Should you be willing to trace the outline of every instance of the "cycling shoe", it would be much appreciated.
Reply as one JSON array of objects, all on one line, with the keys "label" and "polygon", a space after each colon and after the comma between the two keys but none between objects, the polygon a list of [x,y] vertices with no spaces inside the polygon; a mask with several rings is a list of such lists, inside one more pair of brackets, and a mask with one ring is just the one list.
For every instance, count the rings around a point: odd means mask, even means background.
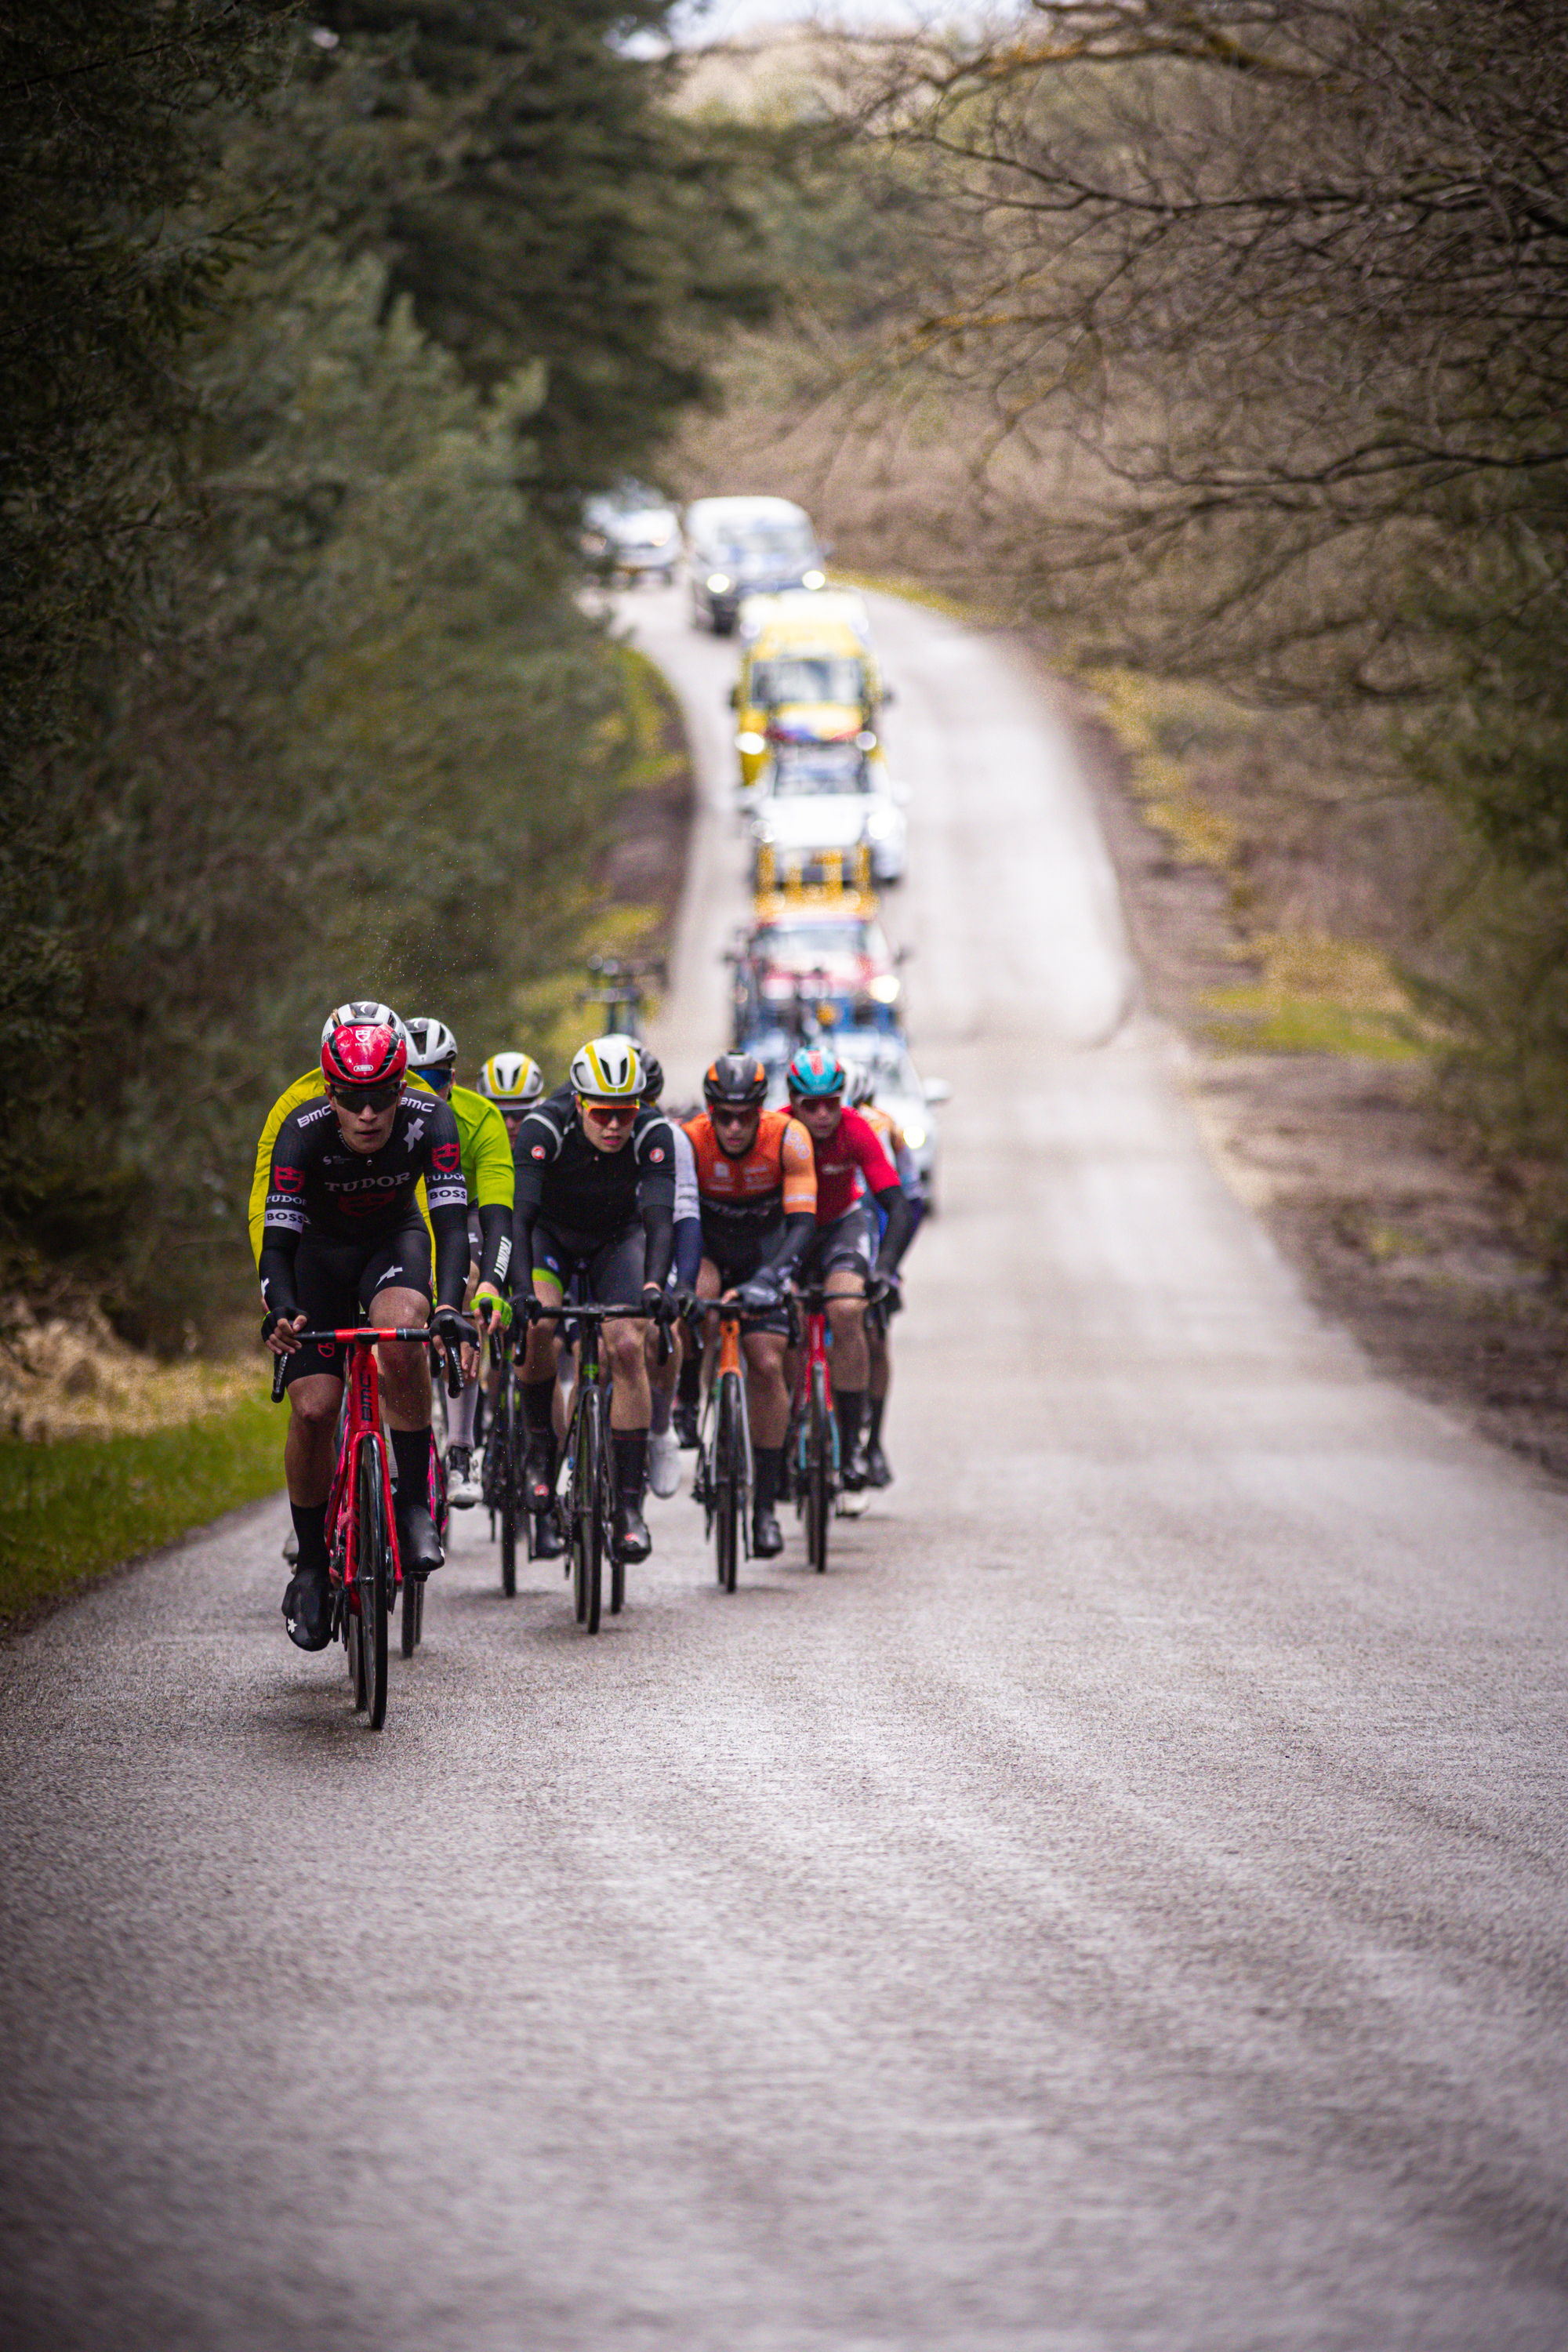
[{"label": "cycling shoe", "polygon": [[290,1641],[305,1652],[318,1652],[327,1647],[332,1637],[332,1598],[327,1569],[324,1564],[318,1570],[297,1570],[286,1589],[281,1606]]}]

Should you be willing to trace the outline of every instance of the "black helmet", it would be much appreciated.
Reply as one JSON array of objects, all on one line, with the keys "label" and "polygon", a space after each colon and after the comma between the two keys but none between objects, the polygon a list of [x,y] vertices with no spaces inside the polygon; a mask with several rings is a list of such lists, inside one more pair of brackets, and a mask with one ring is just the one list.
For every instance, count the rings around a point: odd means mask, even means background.
[{"label": "black helmet", "polygon": [[645,1105],[656,1105],[662,1094],[664,1086],[664,1076],[660,1061],[644,1047],[642,1053],[644,1081],[642,1100]]},{"label": "black helmet", "polygon": [[720,1103],[733,1108],[763,1104],[767,1091],[767,1075],[764,1064],[753,1055],[731,1051],[719,1056],[708,1068],[703,1084],[704,1101],[710,1107]]}]

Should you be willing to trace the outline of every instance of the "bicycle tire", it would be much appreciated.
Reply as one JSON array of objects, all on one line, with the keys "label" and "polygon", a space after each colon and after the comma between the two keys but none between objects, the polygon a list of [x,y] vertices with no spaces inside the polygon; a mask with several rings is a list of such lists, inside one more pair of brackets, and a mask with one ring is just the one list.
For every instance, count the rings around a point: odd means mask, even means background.
[{"label": "bicycle tire", "polygon": [[400,1651],[404,1659],[412,1658],[417,1646],[420,1635],[420,1612],[419,1599],[423,1589],[418,1580],[405,1577],[401,1587],[399,1612]]},{"label": "bicycle tire", "polygon": [[517,1589],[516,1566],[520,1480],[515,1457],[515,1393],[512,1381],[509,1375],[492,1433],[491,1443],[502,1448],[499,1517],[501,1590],[506,1598],[515,1597]]},{"label": "bicycle tire", "polygon": [[806,1469],[806,1529],[808,1556],[812,1569],[818,1573],[826,1573],[832,1503],[830,1410],[827,1400],[826,1373],[819,1362],[813,1368],[808,1409],[808,1429]]},{"label": "bicycle tire", "polygon": [[573,1467],[572,1525],[573,1565],[576,1619],[591,1635],[599,1630],[602,1604],[603,1561],[605,1534],[603,1486],[603,1398],[597,1387],[590,1383],[580,1399]]},{"label": "bicycle tire", "polygon": [[388,1622],[392,1565],[390,1538],[385,1517],[382,1460],[378,1441],[373,1436],[360,1448],[356,1498],[356,1588],[360,1607],[360,1645],[366,1718],[369,1727],[380,1729],[384,1724],[388,1685]]},{"label": "bicycle tire", "polygon": [[601,1493],[602,1517],[610,1564],[609,1612],[613,1615],[619,1614],[624,1605],[626,1583],[626,1565],[614,1540],[614,1531],[616,1496],[610,1447],[606,1446],[602,1456]]},{"label": "bicycle tire", "polygon": [[716,1566],[721,1587],[729,1594],[736,1591],[740,1541],[740,1519],[743,1503],[744,1470],[741,1454],[738,1394],[739,1378],[733,1371],[721,1374],[715,1443],[715,1463],[718,1492],[716,1516]]}]

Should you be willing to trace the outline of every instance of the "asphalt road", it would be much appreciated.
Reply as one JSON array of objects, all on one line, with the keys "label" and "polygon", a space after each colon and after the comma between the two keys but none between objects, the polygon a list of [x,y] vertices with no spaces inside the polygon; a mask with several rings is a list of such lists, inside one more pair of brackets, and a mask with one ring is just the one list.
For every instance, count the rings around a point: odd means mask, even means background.
[{"label": "asphalt road", "polygon": [[[75,1606],[0,1657],[0,1785],[4,1786],[0,2337],[7,2347],[670,2347],[672,2352],[1027,2347],[1505,2347],[1568,2343],[1568,2085],[1564,2079],[1564,1502],[1380,1381],[1312,1314],[1203,1157],[1163,1037],[1137,1014],[1111,886],[1067,743],[1010,654],[926,613],[880,604],[898,763],[913,786],[913,876],[889,919],[914,945],[912,1013],[925,1068],[952,1079],[942,1214],[917,1244],[889,1439],[899,1483],[837,1538],[825,1580],[785,1560],[719,1594],[686,1496],[652,1507],[657,1549],[622,1619],[583,1639],[552,1571],[505,1604],[482,1527],[466,1522],[380,1737],[353,1717],[340,1667],[289,1650],[279,1620],[280,1507],[264,1506]],[[627,609],[689,697],[707,794],[665,1052],[679,1075],[714,1049],[741,867],[722,768],[730,656],[652,594]]]}]

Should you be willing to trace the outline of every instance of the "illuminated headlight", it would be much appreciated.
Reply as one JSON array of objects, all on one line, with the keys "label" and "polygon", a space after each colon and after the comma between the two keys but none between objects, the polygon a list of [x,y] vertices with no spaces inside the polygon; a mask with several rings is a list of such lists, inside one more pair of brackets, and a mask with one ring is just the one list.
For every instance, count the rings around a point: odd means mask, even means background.
[{"label": "illuminated headlight", "polygon": [[868,992],[876,1003],[889,1005],[896,1002],[900,992],[900,982],[895,975],[882,975],[869,982]]},{"label": "illuminated headlight", "polygon": [[584,534],[584,545],[586,551],[595,554],[601,553],[606,549],[607,541],[604,534],[595,531]]},{"label": "illuminated headlight", "polygon": [[874,732],[868,730],[861,730],[855,738],[856,747],[862,751],[868,752],[877,748],[877,738]]},{"label": "illuminated headlight", "polygon": [[885,841],[896,833],[898,820],[890,811],[879,810],[873,813],[867,820],[866,832],[870,838],[879,841]]},{"label": "illuminated headlight", "polygon": [[814,568],[804,572],[802,576],[803,585],[809,590],[818,590],[826,586],[826,575],[822,571]]},{"label": "illuminated headlight", "polygon": [[906,1123],[903,1129],[904,1140],[911,1151],[918,1151],[923,1148],[927,1140],[927,1130],[918,1123]]},{"label": "illuminated headlight", "polygon": [[710,593],[721,593],[727,591],[731,584],[730,577],[722,572],[716,572],[708,576],[706,585]]},{"label": "illuminated headlight", "polygon": [[748,756],[761,754],[766,750],[766,739],[753,730],[747,730],[737,735],[736,743],[739,751]]},{"label": "illuminated headlight", "polygon": [[668,525],[651,534],[650,543],[654,546],[660,547],[667,545],[675,534],[673,526]]}]

